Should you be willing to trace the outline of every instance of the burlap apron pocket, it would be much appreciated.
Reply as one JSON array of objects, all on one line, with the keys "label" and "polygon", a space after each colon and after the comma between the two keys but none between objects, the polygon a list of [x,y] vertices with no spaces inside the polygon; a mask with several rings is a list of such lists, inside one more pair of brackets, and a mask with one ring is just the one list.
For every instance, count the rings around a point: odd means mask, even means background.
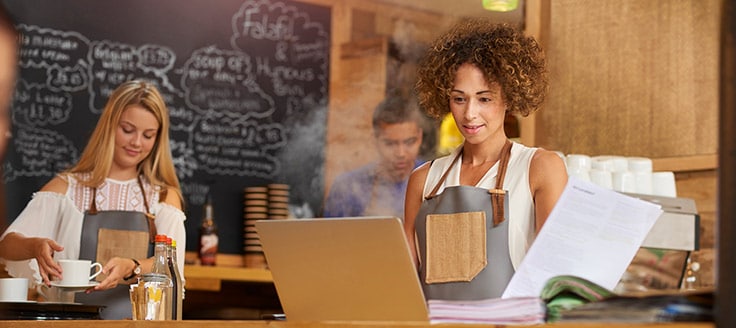
[{"label": "burlap apron pocket", "polygon": [[[98,231],[98,239],[96,257],[96,261],[104,265],[113,257],[144,259],[147,258],[148,249],[149,233],[145,231],[117,230],[113,229],[100,228]],[[101,282],[107,275],[101,274],[96,279]]]},{"label": "burlap apron pocket", "polygon": [[426,276],[425,280],[426,284],[465,281],[471,281],[486,267],[488,262],[486,254],[486,216],[484,211],[470,212],[447,214],[428,214],[426,221]]}]

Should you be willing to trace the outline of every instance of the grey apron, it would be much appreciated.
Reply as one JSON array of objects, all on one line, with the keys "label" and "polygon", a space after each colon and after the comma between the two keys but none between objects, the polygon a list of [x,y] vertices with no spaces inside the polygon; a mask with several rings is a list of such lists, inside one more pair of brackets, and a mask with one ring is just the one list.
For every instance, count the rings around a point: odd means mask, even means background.
[{"label": "grey apron", "polygon": [[445,188],[441,194],[437,195],[437,191],[444,182],[450,169],[463,154],[460,152],[433,190],[424,200],[415,219],[418,251],[420,258],[420,279],[426,299],[461,300],[476,300],[500,297],[514,273],[508,246],[508,198],[502,188],[511,148],[511,144],[508,140],[502,151],[498,169],[496,188],[492,190],[470,186],[454,186]]},{"label": "grey apron", "polygon": [[[147,233],[151,237],[155,235],[155,227],[145,195],[145,191],[139,177],[138,181],[143,197],[146,213],[134,211],[96,211],[96,187],[93,191],[91,208],[84,214],[79,258],[95,262],[98,258],[98,237],[102,229],[126,232],[138,231]],[[75,302],[86,304],[100,305],[105,306],[101,312],[101,319],[114,320],[132,318],[132,309],[128,284],[120,284],[115,288],[103,291],[95,291],[89,294],[82,292],[75,294]],[[147,246],[148,250],[146,257],[151,257],[153,253],[153,246],[149,237],[149,242]],[[142,245],[128,245],[139,249]]]}]

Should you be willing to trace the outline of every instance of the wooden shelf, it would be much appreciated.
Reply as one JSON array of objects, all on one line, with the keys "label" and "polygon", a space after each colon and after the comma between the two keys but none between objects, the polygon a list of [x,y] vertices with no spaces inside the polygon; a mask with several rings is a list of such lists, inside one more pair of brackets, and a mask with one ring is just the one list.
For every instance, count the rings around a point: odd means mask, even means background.
[{"label": "wooden shelf", "polygon": [[718,168],[718,156],[715,154],[711,155],[706,155],[688,156],[678,157],[656,158],[652,159],[653,167],[653,171],[671,171],[676,173],[679,172],[713,170]]},{"label": "wooden shelf", "polygon": [[273,279],[270,271],[266,269],[237,267],[217,266],[185,265],[184,270],[184,274],[186,281],[186,289],[191,290],[220,291],[222,280],[229,281],[259,283],[273,283]]}]

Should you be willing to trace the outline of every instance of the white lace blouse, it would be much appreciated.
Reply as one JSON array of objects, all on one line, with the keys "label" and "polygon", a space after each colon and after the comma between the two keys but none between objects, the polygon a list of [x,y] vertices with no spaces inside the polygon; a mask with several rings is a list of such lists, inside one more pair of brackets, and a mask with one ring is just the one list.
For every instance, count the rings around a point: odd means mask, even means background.
[{"label": "white lace blouse", "polygon": [[[52,192],[36,192],[25,208],[0,238],[0,240],[12,231],[27,236],[31,236],[49,238],[64,246],[64,250],[55,254],[54,259],[79,259],[80,239],[84,214],[89,208],[92,200],[92,188],[82,186],[74,176],[59,176],[69,184],[65,195]],[[184,224],[185,216],[182,211],[168,204],[159,202],[159,190],[143,178],[142,182],[150,210],[156,217],[154,221],[158,233],[167,235],[176,240],[179,269],[183,274],[184,257],[186,246],[186,234]],[[123,210],[145,212],[145,208],[141,190],[136,179],[120,181],[107,178],[97,189],[96,204],[98,211],[115,210]],[[40,283],[41,279],[36,260],[12,261],[0,259],[4,263],[9,274],[14,277],[27,277],[33,282]]]}]

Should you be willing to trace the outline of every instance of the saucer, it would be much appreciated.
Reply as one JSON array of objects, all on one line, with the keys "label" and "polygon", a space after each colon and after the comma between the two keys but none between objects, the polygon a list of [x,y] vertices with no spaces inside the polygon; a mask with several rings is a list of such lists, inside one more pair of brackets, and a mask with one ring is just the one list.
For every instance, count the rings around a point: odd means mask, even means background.
[{"label": "saucer", "polygon": [[70,291],[83,291],[96,286],[100,283],[95,281],[91,281],[87,284],[77,285],[67,285],[52,281],[51,286]]}]

